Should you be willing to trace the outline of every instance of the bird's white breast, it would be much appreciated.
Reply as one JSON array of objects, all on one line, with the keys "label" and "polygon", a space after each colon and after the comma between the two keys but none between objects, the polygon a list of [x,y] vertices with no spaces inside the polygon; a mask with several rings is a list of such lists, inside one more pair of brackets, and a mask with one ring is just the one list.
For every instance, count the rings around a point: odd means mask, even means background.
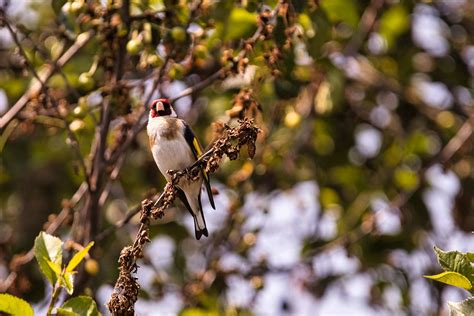
[{"label": "bird's white breast", "polygon": [[[148,122],[147,130],[150,140],[150,144],[153,157],[160,171],[168,181],[170,177],[167,172],[169,170],[179,170],[190,166],[195,160],[194,156],[183,135],[182,129],[183,127],[182,123],[174,126],[173,128],[179,127],[176,133],[172,133],[168,130],[173,125],[169,123],[170,118],[153,118]],[[171,133],[174,136],[170,137]]]}]

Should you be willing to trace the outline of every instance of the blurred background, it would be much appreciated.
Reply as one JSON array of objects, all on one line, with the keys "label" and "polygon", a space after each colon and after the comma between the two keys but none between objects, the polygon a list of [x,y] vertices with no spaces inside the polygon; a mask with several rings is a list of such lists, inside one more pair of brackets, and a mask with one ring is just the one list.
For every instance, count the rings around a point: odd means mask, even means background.
[{"label": "blurred background", "polygon": [[139,225],[136,204],[160,191],[165,183],[150,154],[145,130],[147,103],[159,96],[173,98],[177,113],[188,121],[205,146],[211,143],[223,123],[234,124],[237,118],[252,117],[261,129],[254,160],[249,160],[245,150],[236,161],[224,160],[211,182],[218,192],[214,211],[203,194],[204,210],[210,237],[195,241],[192,218],[179,202],[151,227],[152,239],[136,272],[141,288],[136,308],[137,315],[209,314],[328,315],[447,314],[447,302],[467,298],[470,293],[422,278],[441,271],[433,251],[434,244],[445,250],[474,251],[474,167],[472,130],[474,125],[474,2],[467,0],[357,0],[270,1],[86,0],[0,0],[0,184],[0,292],[12,293],[34,304],[37,312],[45,309],[50,291],[29,251],[41,229],[82,244],[91,239],[97,242],[78,279],[81,291],[93,295],[103,312],[116,280],[119,251],[133,241]]}]

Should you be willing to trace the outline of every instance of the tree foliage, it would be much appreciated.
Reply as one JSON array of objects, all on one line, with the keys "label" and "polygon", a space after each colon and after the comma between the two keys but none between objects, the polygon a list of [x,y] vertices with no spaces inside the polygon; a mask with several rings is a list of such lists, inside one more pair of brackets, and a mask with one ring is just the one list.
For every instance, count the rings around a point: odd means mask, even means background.
[{"label": "tree foliage", "polygon": [[[262,132],[237,161],[220,160],[214,165],[213,184],[217,191],[217,211],[209,212],[203,198],[211,235],[207,240],[196,242],[188,226],[189,217],[178,203],[146,231],[151,243],[138,248],[138,298],[137,311],[151,304],[171,313],[274,312],[303,313],[304,306],[323,306],[334,293],[361,278],[367,286],[363,304],[372,310],[396,313],[430,314],[446,307],[442,289],[422,277],[439,271],[431,246],[467,251],[473,245],[468,233],[473,230],[473,61],[474,7],[470,1],[423,1],[359,0],[280,1],[54,0],[23,5],[5,0],[0,9],[0,219],[0,265],[8,269],[8,277],[0,283],[0,289],[35,302],[45,297],[41,278],[29,263],[35,255],[46,280],[79,295],[89,288],[101,306],[110,298],[98,296],[117,279],[119,251],[136,239],[142,201],[157,199],[165,184],[149,152],[145,127],[149,102],[158,96],[171,98],[179,115],[190,123],[202,143],[210,145],[243,120],[252,120]],[[437,251],[444,273],[430,277],[468,289],[473,273],[468,254]],[[90,257],[72,280],[71,272],[90,249],[86,247],[73,257],[67,240],[83,245],[96,241]],[[64,305],[73,313],[80,297],[71,299]],[[422,304],[414,297],[418,292],[433,299]],[[43,234],[35,238],[42,229],[62,239]],[[62,258],[72,259],[64,269]]]}]

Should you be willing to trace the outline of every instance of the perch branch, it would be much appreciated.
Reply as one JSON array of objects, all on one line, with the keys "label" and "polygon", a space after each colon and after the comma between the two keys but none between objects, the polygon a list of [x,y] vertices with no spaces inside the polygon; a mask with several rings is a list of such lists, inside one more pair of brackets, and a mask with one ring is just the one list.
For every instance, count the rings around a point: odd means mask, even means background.
[{"label": "perch branch", "polygon": [[149,236],[149,226],[152,219],[160,218],[164,215],[164,211],[172,204],[176,196],[176,186],[184,176],[189,181],[196,181],[200,173],[203,169],[210,173],[216,171],[224,155],[233,160],[237,159],[242,146],[247,145],[249,156],[253,158],[255,151],[255,143],[259,130],[254,124],[252,120],[246,119],[240,121],[238,126],[232,128],[226,125],[222,135],[216,140],[208,151],[203,155],[192,165],[182,170],[176,171],[167,171],[172,176],[171,181],[165,187],[162,193],[154,203],[150,200],[146,199],[141,202],[141,224],[132,246],[127,246],[122,249],[119,259],[119,276],[116,282],[113,293],[107,305],[111,313],[115,315],[128,315],[134,313],[134,305],[138,298],[139,285],[136,278],[131,275],[138,269],[137,260],[143,257],[145,244],[150,241]]}]

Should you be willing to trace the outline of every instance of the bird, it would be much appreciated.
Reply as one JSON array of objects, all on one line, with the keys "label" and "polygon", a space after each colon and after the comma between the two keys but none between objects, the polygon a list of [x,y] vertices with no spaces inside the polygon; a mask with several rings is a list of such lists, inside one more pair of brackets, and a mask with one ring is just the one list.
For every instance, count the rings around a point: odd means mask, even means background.
[{"label": "bird", "polygon": [[[150,148],[155,162],[159,170],[168,182],[171,182],[171,176],[168,174],[168,170],[180,170],[190,166],[202,155],[203,151],[202,147],[191,128],[185,120],[179,118],[174,109],[169,99],[161,98],[151,101],[147,126],[147,133],[149,137]],[[208,232],[203,212],[201,200],[201,188],[204,181],[210,204],[214,210],[215,206],[209,177],[205,170],[202,169],[196,181],[182,177],[176,186],[178,196],[194,219],[195,236],[198,241],[202,235],[208,237]]]}]

